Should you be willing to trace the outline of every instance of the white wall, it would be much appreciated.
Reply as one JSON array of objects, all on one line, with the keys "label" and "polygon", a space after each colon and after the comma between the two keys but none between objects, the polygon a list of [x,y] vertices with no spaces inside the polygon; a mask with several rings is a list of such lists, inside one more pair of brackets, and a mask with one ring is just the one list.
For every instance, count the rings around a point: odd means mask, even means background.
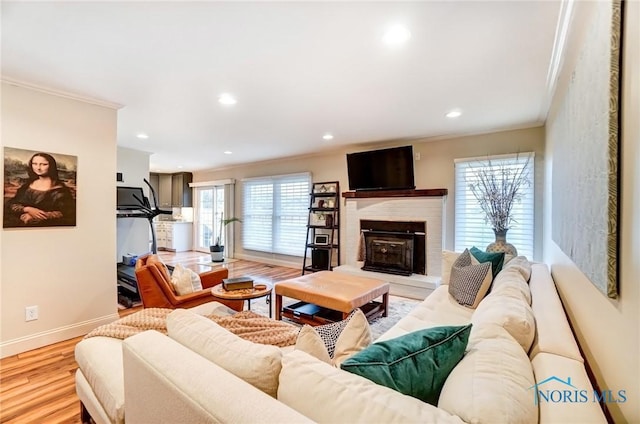
[{"label": "white wall", "polygon": [[[2,357],[14,354],[84,334],[95,327],[117,318],[116,272],[114,258],[116,234],[115,210],[116,134],[117,110],[2,82],[1,139],[4,146],[74,155],[78,157],[77,186],[77,226],[63,227],[1,230],[0,311],[0,344]],[[25,306],[39,306],[39,320],[25,322]]]},{"label": "white wall", "polygon": [[[571,322],[588,362],[593,369],[601,390],[608,389],[613,391],[626,390],[628,400],[624,403],[611,403],[607,405],[615,422],[640,422],[640,369],[639,365],[640,349],[640,287],[640,127],[639,121],[640,113],[640,1],[626,2],[626,24],[624,29],[622,78],[621,187],[620,203],[619,298],[613,301],[602,294],[558,247],[551,238],[552,215],[551,192],[554,168],[563,164],[554,162],[554,153],[557,143],[563,142],[550,132],[546,141],[546,152],[547,156],[544,224],[544,261],[551,265],[553,276]],[[556,110],[561,102],[585,33],[589,28],[589,21],[598,2],[577,2],[567,56],[547,123],[548,128],[552,128],[556,119]]]},{"label": "white wall", "polygon": [[[143,218],[119,218],[117,221],[117,250],[115,262],[120,262],[123,255],[128,253],[139,255],[149,252],[150,228],[148,220]],[[143,179],[149,180],[149,161],[150,153],[127,148],[117,147],[117,172],[123,173],[123,182],[118,182],[117,186],[138,187],[142,187],[145,194],[149,198],[149,190]],[[152,198],[149,203],[153,203]]]},{"label": "white wall", "polygon": [[[535,259],[542,259],[542,205],[544,181],[544,127],[531,128],[437,140],[427,140],[401,141],[393,143],[364,145],[347,150],[338,148],[330,152],[316,155],[296,157],[232,167],[226,169],[194,172],[194,182],[220,180],[228,178],[234,178],[239,181],[236,185],[236,214],[240,216],[242,209],[241,180],[245,178],[303,172],[311,172],[313,181],[340,181],[340,191],[348,191],[348,181],[346,163],[346,153],[371,149],[411,144],[415,153],[420,153],[421,159],[414,162],[416,187],[420,189],[448,188],[445,207],[444,248],[453,250],[454,240],[454,206],[455,190],[454,159],[460,158],[533,151],[535,155],[536,186],[535,191],[536,212],[535,217]],[[280,260],[302,262],[298,259],[242,250],[241,246],[242,224],[235,226],[237,256],[243,258],[262,258],[273,262]],[[345,226],[345,216],[344,211],[341,215],[341,225]],[[343,249],[342,263],[346,263]]]}]

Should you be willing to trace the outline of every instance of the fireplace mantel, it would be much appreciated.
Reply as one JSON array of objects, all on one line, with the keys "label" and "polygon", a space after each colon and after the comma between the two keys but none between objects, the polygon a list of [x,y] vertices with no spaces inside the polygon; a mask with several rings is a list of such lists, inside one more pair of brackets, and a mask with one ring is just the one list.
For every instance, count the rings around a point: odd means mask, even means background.
[{"label": "fireplace mantel", "polygon": [[393,190],[348,191],[342,193],[342,197],[346,199],[373,198],[394,197],[441,197],[448,194],[448,189],[444,188],[439,189],[415,189]]}]

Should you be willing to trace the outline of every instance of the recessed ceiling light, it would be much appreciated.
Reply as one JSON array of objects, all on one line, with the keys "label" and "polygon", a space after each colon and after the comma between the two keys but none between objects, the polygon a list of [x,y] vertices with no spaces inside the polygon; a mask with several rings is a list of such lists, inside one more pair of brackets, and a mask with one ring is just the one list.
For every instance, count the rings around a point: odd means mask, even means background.
[{"label": "recessed ceiling light", "polygon": [[385,33],[383,37],[383,41],[388,45],[400,45],[405,43],[411,38],[411,34],[409,30],[405,27],[401,25],[394,25],[388,29]]},{"label": "recessed ceiling light", "polygon": [[453,110],[449,112],[448,112],[445,116],[449,118],[456,118],[460,116],[461,116],[462,112],[459,110]]},{"label": "recessed ceiling light", "polygon": [[143,133],[138,133],[136,136],[137,138],[142,139],[147,139],[150,137],[147,134]]},{"label": "recessed ceiling light", "polygon": [[230,94],[228,93],[224,93],[220,95],[218,99],[219,103],[226,105],[233,105],[237,103],[237,100]]},{"label": "recessed ceiling light", "polygon": [[228,150],[223,152],[223,153],[227,155],[231,155],[232,153],[233,152]]},{"label": "recessed ceiling light", "polygon": [[176,167],[179,169],[183,169],[183,167],[184,166],[180,165]]},{"label": "recessed ceiling light", "polygon": [[322,136],[322,138],[325,140],[331,140],[335,137],[332,134],[328,133],[327,133]]}]

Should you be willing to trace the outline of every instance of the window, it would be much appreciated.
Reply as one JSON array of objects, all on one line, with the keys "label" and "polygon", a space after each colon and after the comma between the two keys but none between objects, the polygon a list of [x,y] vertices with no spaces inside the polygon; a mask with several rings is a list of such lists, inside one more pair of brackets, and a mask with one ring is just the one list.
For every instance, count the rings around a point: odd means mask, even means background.
[{"label": "window", "polygon": [[243,181],[243,226],[242,237],[243,249],[275,253],[296,256],[304,255],[311,179],[309,173],[248,179]]},{"label": "window", "polygon": [[[476,180],[472,171],[483,165],[489,168],[488,159],[493,167],[511,167],[515,169],[522,169],[525,165],[530,178],[530,184],[523,187],[523,195],[520,202],[515,202],[512,208],[512,215],[514,219],[507,234],[507,241],[516,247],[519,255],[523,255],[533,260],[534,216],[534,153],[529,153],[515,155],[502,155],[483,158],[459,159],[455,161],[455,250],[460,251],[475,246],[482,249],[489,244],[495,241],[495,236],[491,227],[485,220],[485,215],[468,185]],[[531,158],[527,164],[527,157]]]}]

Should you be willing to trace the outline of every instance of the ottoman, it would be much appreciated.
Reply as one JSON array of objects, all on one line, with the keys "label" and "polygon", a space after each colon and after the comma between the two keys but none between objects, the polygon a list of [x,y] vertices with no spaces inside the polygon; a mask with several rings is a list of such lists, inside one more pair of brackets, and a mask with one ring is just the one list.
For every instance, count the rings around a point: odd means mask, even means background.
[{"label": "ottoman", "polygon": [[[279,282],[274,285],[276,319],[281,320],[282,316],[312,325],[321,325],[327,322],[346,318],[355,308],[361,308],[369,320],[380,315],[387,316],[388,308],[389,283],[380,280],[327,271],[321,271],[315,273]],[[283,310],[282,300],[283,296],[303,301],[296,304],[294,309],[290,307]],[[327,310],[338,313],[326,315]],[[381,302],[374,301],[381,296]],[[329,316],[336,317],[335,319],[327,318]],[[307,304],[311,304],[312,308],[308,308]],[[295,308],[301,309],[296,313]],[[317,319],[324,315],[323,319]]]}]

